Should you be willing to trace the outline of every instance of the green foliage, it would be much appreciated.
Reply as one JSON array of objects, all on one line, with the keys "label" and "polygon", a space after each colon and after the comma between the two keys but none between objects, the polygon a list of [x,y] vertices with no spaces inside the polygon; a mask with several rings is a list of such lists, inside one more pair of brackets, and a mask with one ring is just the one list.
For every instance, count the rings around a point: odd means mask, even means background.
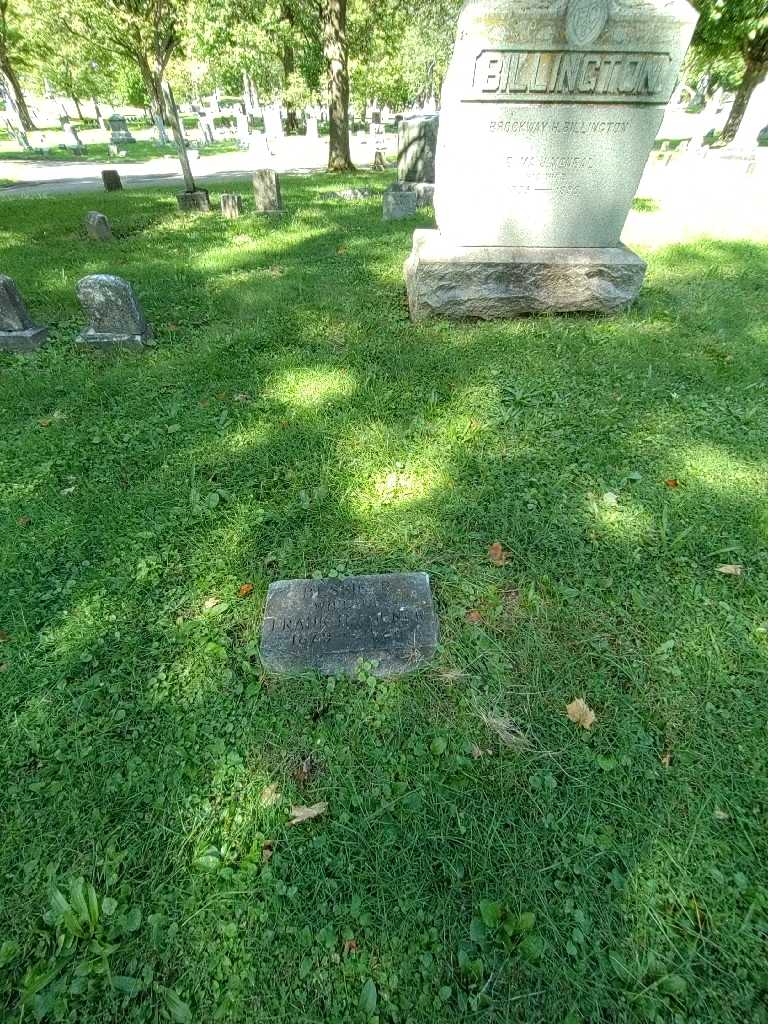
[{"label": "green foliage", "polygon": [[[401,273],[414,228],[431,225],[427,209],[408,222],[381,222],[381,195],[349,204],[323,200],[327,176],[283,177],[284,217],[180,216],[172,189],[97,193],[116,237],[96,247],[81,229],[96,193],[9,201],[1,257],[38,320],[52,325],[52,345],[30,358],[3,356],[0,413],[0,792],[0,1016],[10,1020],[303,1022],[669,1021],[727,1024],[763,1021],[766,990],[765,684],[768,636],[765,436],[768,432],[768,250],[764,245],[708,240],[646,252],[649,274],[636,308],[615,318],[563,316],[484,324],[409,323]],[[368,663],[354,680],[266,676],[257,655],[265,589],[275,578],[404,570],[429,571],[440,615],[441,649],[434,664],[411,676],[382,682]],[[83,322],[73,289],[81,275],[108,269],[132,281],[155,329],[156,347],[142,354],[79,354],[71,344]],[[597,713],[589,733],[567,719],[565,705],[581,695]],[[289,827],[290,806],[328,802],[323,818]],[[381,190],[390,177],[369,174],[348,181]],[[486,557],[497,540],[509,555],[501,567]],[[739,578],[716,572],[721,562],[744,564]],[[227,182],[247,203],[249,182]],[[311,778],[298,771],[311,753]]]}]

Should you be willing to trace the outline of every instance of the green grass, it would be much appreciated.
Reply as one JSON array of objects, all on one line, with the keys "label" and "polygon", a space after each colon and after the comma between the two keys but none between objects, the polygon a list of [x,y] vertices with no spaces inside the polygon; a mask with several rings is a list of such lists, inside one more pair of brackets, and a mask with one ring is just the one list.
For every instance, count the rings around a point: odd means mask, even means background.
[{"label": "green grass", "polygon": [[[410,324],[401,275],[413,228],[431,220],[382,223],[379,198],[347,204],[320,200],[327,178],[284,178],[284,218],[179,216],[171,190],[17,200],[3,207],[2,260],[54,342],[37,356],[0,358],[1,669],[0,1018],[88,1021],[379,1022],[762,1022],[767,1019],[766,740],[768,514],[766,510],[768,248],[708,240],[650,253],[648,278],[634,310],[611,319],[561,316],[482,325]],[[441,651],[430,669],[393,681],[268,677],[258,665],[258,640],[265,589],[276,578],[416,569],[430,572],[441,619]],[[79,354],[71,345],[83,321],[73,294],[78,277],[103,270],[131,280],[155,328],[157,347],[144,354]],[[94,204],[111,218],[115,241],[88,243],[81,222]],[[597,713],[589,733],[567,720],[565,705],[582,696]],[[328,801],[327,815],[291,829],[289,806]],[[505,566],[491,564],[487,548],[498,540],[508,553]],[[358,175],[353,183],[382,187],[382,177]],[[745,566],[741,577],[717,571],[730,562]],[[310,779],[296,770],[312,754]]]},{"label": "green grass", "polygon": [[[149,141],[138,140],[134,143],[118,145],[118,149],[125,153],[124,157],[109,155],[107,143],[84,143],[80,154],[76,154],[73,150],[61,148],[57,143],[44,150],[39,149],[25,150],[18,149],[8,150],[0,150],[0,161],[10,160],[17,161],[94,162],[115,164],[147,161],[164,156],[176,156],[177,150],[172,144],[162,146]],[[210,155],[236,151],[239,147],[236,141],[228,140],[197,146],[201,154]]]}]

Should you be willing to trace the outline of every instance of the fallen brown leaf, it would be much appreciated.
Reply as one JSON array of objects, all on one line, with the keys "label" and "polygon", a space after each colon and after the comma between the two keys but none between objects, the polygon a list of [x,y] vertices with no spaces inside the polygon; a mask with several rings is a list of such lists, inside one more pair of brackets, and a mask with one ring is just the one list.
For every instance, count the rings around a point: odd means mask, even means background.
[{"label": "fallen brown leaf", "polygon": [[716,808],[713,815],[716,820],[723,821],[728,820],[730,816],[727,812],[719,808]]},{"label": "fallen brown leaf", "polygon": [[172,331],[178,330],[178,324],[174,323],[169,323],[165,326],[167,330]]},{"label": "fallen brown leaf", "polygon": [[725,575],[739,576],[743,575],[743,565],[739,564],[722,564],[717,567],[717,571]]},{"label": "fallen brown leaf", "polygon": [[11,639],[10,635],[7,631],[0,629],[0,642],[7,642]]},{"label": "fallen brown leaf", "polygon": [[240,586],[238,591],[238,595],[240,598],[244,598],[248,596],[253,592],[254,586],[252,583],[245,583]]},{"label": "fallen brown leaf", "polygon": [[675,478],[671,478],[664,481],[665,485],[669,488],[677,488],[679,485],[679,481]]},{"label": "fallen brown leaf", "polygon": [[17,519],[18,526],[24,527],[28,526],[32,523],[31,517],[27,516],[22,516]]},{"label": "fallen brown leaf", "polygon": [[220,603],[220,599],[216,597],[212,596],[206,599],[203,604],[203,609],[209,610],[215,607]]},{"label": "fallen brown leaf", "polygon": [[44,428],[46,428],[51,425],[52,419],[48,418],[44,419],[42,419],[38,421],[40,426]]},{"label": "fallen brown leaf", "polygon": [[507,560],[507,553],[505,552],[501,543],[497,541],[490,545],[488,552],[488,557],[492,564],[500,567],[505,565]]},{"label": "fallen brown leaf", "polygon": [[566,712],[569,719],[573,722],[588,730],[591,729],[596,717],[594,712],[582,698],[576,698],[571,703],[566,706]]},{"label": "fallen brown leaf", "polygon": [[238,393],[234,395],[234,400],[240,402],[247,402],[251,400],[251,396],[246,393]]},{"label": "fallen brown leaf", "polygon": [[320,802],[311,806],[295,805],[291,807],[290,818],[288,824],[293,826],[318,817],[326,813],[328,806],[327,802]]},{"label": "fallen brown leaf", "polygon": [[660,758],[661,763],[664,768],[669,768],[670,766],[672,757],[671,752],[668,751],[663,754]]},{"label": "fallen brown leaf", "polygon": [[274,840],[267,840],[262,846],[261,855],[262,863],[267,863],[272,858],[274,850]]},{"label": "fallen brown leaf", "polygon": [[476,625],[482,623],[482,617],[478,610],[474,609],[470,609],[465,615],[465,621],[470,624]]},{"label": "fallen brown leaf", "polygon": [[358,945],[354,939],[349,939],[344,941],[343,946],[343,953],[346,955],[358,951]]},{"label": "fallen brown leaf", "polygon": [[6,662],[2,662],[1,664],[0,662],[0,673],[3,673],[9,670],[9,664]]},{"label": "fallen brown leaf", "polygon": [[202,399],[197,403],[200,407],[204,408],[208,407],[210,403],[209,399]]}]

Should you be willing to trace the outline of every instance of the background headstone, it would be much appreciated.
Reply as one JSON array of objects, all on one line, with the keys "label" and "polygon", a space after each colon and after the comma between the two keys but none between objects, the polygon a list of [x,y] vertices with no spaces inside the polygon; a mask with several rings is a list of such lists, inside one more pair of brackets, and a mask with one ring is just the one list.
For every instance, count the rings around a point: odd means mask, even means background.
[{"label": "background headstone", "polygon": [[230,194],[224,193],[221,197],[221,213],[227,219],[236,219],[240,217],[243,211],[243,202],[242,197],[238,194]]},{"label": "background headstone", "polygon": [[267,138],[279,139],[283,137],[284,133],[280,109],[279,105],[273,104],[263,106],[262,110],[264,123],[264,132]]},{"label": "background headstone", "polygon": [[110,133],[110,141],[115,144],[122,143],[135,143],[136,139],[131,133],[128,127],[126,119],[118,113],[114,113],[106,118],[105,122]]},{"label": "background headstone", "polygon": [[273,169],[262,169],[254,172],[252,178],[256,212],[263,213],[280,212],[282,208],[282,202],[279,178]]},{"label": "background headstone", "polygon": [[318,118],[309,115],[306,119],[306,138],[309,140],[316,140],[319,138],[318,123]]},{"label": "background headstone", "polygon": [[411,182],[399,181],[393,183],[386,188],[385,193],[396,192],[413,192],[416,196],[416,204],[417,208],[432,206],[434,201],[435,185],[427,182]]},{"label": "background headstone", "polygon": [[249,120],[247,114],[238,107],[235,113],[236,123],[236,132],[240,149],[247,150],[250,146],[250,135]]},{"label": "background headstone", "polygon": [[106,241],[112,239],[112,231],[107,217],[102,213],[95,211],[91,211],[86,214],[85,221],[86,232],[89,239],[102,241]]},{"label": "background headstone", "polygon": [[429,576],[422,572],[358,576],[336,579],[277,581],[269,586],[262,632],[261,656],[266,668],[278,672],[299,672],[311,669],[327,674],[353,675],[361,661],[376,662],[374,674],[380,677],[394,676],[419,668],[433,657],[437,647],[438,621],[433,604]]},{"label": "background headstone", "polygon": [[402,181],[412,181],[435,182],[435,159],[440,119],[438,114],[425,116],[421,115],[402,119],[398,125],[398,179]]},{"label": "background headstone", "polygon": [[34,323],[30,317],[14,280],[6,275],[0,274],[0,351],[7,351],[21,353],[34,351],[42,346],[47,338],[48,328]]},{"label": "background headstone", "polygon": [[402,192],[389,191],[384,193],[383,198],[383,220],[395,220],[404,219],[412,216],[416,213],[417,205],[417,196],[415,192],[408,191]]},{"label": "background headstone", "polygon": [[152,338],[152,332],[130,284],[120,277],[106,274],[94,274],[80,279],[76,286],[76,294],[89,320],[89,325],[78,335],[78,343],[87,348],[142,347]]},{"label": "background headstone", "polygon": [[101,172],[102,179],[105,190],[109,192],[121,190],[123,187],[119,173],[113,169],[106,169]]}]

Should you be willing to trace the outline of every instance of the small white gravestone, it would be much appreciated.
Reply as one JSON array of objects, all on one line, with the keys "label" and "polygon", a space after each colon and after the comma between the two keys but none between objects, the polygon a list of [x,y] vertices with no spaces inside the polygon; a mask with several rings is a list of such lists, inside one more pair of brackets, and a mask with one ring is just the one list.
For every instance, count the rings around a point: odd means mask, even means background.
[{"label": "small white gravestone", "polygon": [[443,87],[435,173],[435,210],[439,232],[417,232],[406,272],[412,318],[439,316],[485,318],[515,316],[530,312],[583,310],[609,313],[627,307],[637,295],[644,275],[645,263],[619,243],[622,230],[698,17],[688,0],[464,0],[453,56]]},{"label": "small white gravestone", "polygon": [[273,139],[282,138],[284,134],[279,104],[272,104],[263,106],[263,115],[266,139]]}]

